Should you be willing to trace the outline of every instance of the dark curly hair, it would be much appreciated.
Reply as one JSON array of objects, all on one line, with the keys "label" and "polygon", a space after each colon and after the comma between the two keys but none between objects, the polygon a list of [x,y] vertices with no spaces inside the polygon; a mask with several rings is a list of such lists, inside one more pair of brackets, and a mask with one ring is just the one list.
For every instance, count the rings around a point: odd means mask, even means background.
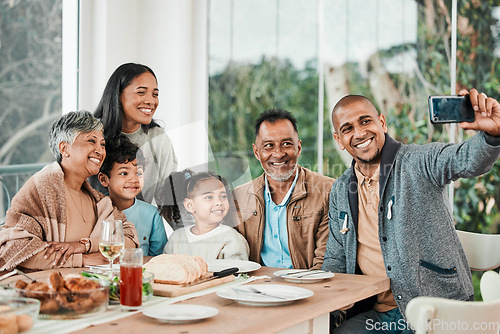
[{"label": "dark curly hair", "polygon": [[137,145],[133,143],[124,135],[120,135],[116,138],[106,142],[106,157],[99,171],[103,173],[109,177],[112,169],[115,163],[126,163],[132,161],[137,158],[139,164],[144,166],[144,159],[142,154]]}]

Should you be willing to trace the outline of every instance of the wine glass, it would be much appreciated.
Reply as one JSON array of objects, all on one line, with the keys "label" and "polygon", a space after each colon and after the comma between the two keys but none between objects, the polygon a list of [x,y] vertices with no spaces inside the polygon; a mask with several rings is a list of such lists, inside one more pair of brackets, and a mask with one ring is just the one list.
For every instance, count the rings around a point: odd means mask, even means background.
[{"label": "wine glass", "polygon": [[103,256],[104,256],[109,260],[110,264],[110,271],[109,276],[113,278],[113,270],[112,266],[114,259],[120,255],[121,251],[124,247],[124,237],[122,221],[120,220],[106,220],[102,222],[102,224],[99,245],[99,249]]}]

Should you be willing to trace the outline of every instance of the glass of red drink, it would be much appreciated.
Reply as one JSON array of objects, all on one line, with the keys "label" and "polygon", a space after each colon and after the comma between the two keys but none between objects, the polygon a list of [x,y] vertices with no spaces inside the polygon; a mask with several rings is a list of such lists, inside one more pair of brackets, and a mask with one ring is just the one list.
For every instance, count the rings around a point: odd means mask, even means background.
[{"label": "glass of red drink", "polygon": [[126,248],[122,250],[120,258],[120,300],[121,310],[126,311],[134,311],[140,309],[142,304],[142,286],[143,288],[142,278],[143,252],[141,248]]}]

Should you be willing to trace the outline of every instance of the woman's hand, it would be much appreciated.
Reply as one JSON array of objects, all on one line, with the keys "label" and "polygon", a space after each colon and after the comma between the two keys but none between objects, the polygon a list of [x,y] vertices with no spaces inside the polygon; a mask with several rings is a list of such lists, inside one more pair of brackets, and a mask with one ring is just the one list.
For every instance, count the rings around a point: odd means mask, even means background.
[{"label": "woman's hand", "polygon": [[47,243],[50,247],[46,248],[44,258],[47,259],[54,255],[54,259],[53,266],[63,266],[71,255],[77,253],[85,253],[86,250],[84,245],[79,242],[58,242],[52,241]]},{"label": "woman's hand", "polygon": [[109,261],[98,251],[93,253],[85,254],[83,256],[82,265],[84,266],[99,265],[109,265]]}]

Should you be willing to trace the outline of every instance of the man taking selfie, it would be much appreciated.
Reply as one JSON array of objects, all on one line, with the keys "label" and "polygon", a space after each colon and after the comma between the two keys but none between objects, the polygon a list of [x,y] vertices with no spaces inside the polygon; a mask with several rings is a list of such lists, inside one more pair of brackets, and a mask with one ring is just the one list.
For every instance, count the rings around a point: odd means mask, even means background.
[{"label": "man taking selfie", "polygon": [[[469,266],[455,230],[452,214],[446,192],[446,185],[457,179],[475,177],[488,172],[500,155],[500,104],[496,100],[471,89],[469,96],[476,115],[473,123],[459,123],[460,128],[479,131],[476,135],[460,144],[432,143],[425,145],[405,145],[388,136],[385,117],[379,113],[371,101],[363,96],[350,95],[343,98],[333,107],[332,116],[335,139],[340,147],[348,151],[353,158],[352,165],[334,184],[330,193],[329,212],[329,236],[322,269],[341,273],[386,276],[390,278],[390,290],[377,295],[372,306],[353,316],[336,329],[334,333],[363,333],[392,324],[393,333],[401,333],[408,330],[403,326],[406,306],[411,299],[418,296],[430,296],[461,300],[470,300],[474,293]],[[459,95],[465,95],[468,91],[462,91]]]}]

